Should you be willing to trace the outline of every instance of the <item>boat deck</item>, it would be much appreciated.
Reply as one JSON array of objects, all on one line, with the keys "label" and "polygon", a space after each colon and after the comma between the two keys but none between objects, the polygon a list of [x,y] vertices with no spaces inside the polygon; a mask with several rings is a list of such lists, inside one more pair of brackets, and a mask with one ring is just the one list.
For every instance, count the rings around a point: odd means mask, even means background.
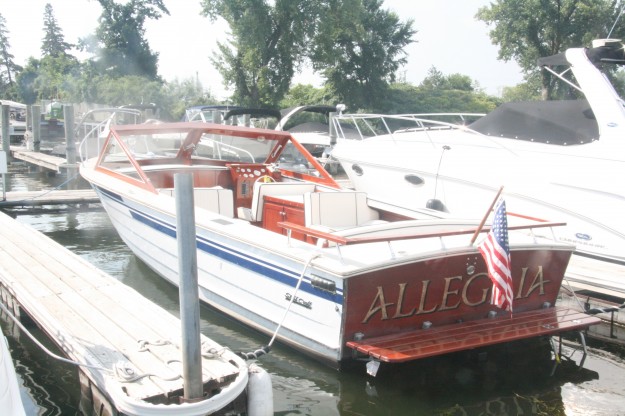
[{"label": "boat deck", "polygon": [[[3,304],[18,314],[26,312],[70,360],[99,368],[80,367],[81,372],[87,375],[92,393],[94,387],[108,396],[113,390],[130,400],[142,400],[153,404],[177,402],[184,388],[182,376],[181,326],[180,320],[119,281],[103,272],[35,230],[0,213],[0,289]],[[235,378],[241,369],[216,354],[212,358],[207,355],[201,358],[204,388],[216,392]],[[202,335],[203,350],[222,347]]]},{"label": "boat deck", "polygon": [[502,343],[579,329],[583,329],[600,322],[599,318],[591,316],[570,309],[552,308],[537,310],[515,314],[511,317],[504,317],[459,323],[435,328],[417,330],[412,332],[347,342],[347,346],[381,361],[388,362],[402,362],[419,359]]}]

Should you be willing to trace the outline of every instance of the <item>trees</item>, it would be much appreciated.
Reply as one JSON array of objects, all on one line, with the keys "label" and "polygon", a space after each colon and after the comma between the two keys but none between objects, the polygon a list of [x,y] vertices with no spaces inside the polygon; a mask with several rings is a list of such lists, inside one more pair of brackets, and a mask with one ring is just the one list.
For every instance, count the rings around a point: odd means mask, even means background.
[{"label": "trees", "polygon": [[[144,24],[147,19],[160,19],[161,13],[170,14],[162,0],[131,0],[119,5],[113,0],[98,0],[103,9],[99,25],[96,31],[97,47],[99,54],[98,66],[101,73],[105,73],[111,76],[138,75],[154,80],[158,79],[158,53],[152,52],[147,41],[144,36],[145,32]],[[89,43],[84,39],[80,44],[84,47]]]},{"label": "trees", "polygon": [[402,49],[413,40],[412,21],[401,23],[397,14],[381,9],[382,0],[277,0],[273,3],[265,0],[203,0],[203,14],[213,20],[220,16],[229,24],[232,34],[228,43],[219,43],[219,52],[213,60],[227,84],[235,87],[233,98],[237,104],[255,106],[275,106],[288,90],[296,68],[306,62],[312,62],[313,69],[323,75],[330,89],[353,109],[370,107],[386,93],[389,82],[394,81],[395,71],[406,62]]},{"label": "trees", "polygon": [[[79,67],[78,60],[72,55],[67,52],[74,45],[65,42],[63,33],[56,20],[51,4],[47,3],[45,7],[44,14],[44,36],[41,47],[42,57],[39,61],[33,60],[29,60],[29,65],[31,65],[25,73],[29,74],[33,73],[37,75],[29,83],[28,87],[30,90],[22,90],[23,98],[32,97],[48,99],[62,99],[62,86],[66,77]],[[26,88],[26,83],[21,81],[20,85]],[[30,98],[27,102],[31,103]]]},{"label": "trees", "polygon": [[47,3],[45,7],[44,16],[44,31],[45,35],[41,47],[42,56],[46,57],[47,56],[56,57],[68,55],[67,51],[74,46],[66,42],[65,41],[61,28],[59,27],[53,12],[53,9],[50,3]]},{"label": "trees", "polygon": [[16,92],[14,82],[14,74],[22,68],[13,61],[14,57],[10,52],[10,44],[8,36],[8,31],[6,27],[6,20],[0,13],[0,95],[9,98],[15,98]]},{"label": "trees", "polygon": [[[538,70],[536,64],[538,58],[555,54],[563,51],[568,48],[588,45],[592,39],[606,37],[625,3],[621,0],[499,0],[479,9],[475,17],[493,26],[490,35],[492,42],[499,45],[499,58],[507,61],[512,59],[516,60],[526,74],[530,75]],[[550,75],[543,71],[542,83],[543,99],[551,98],[554,94],[554,85]],[[625,31],[619,27],[615,27],[612,37],[622,36]]]},{"label": "trees", "polygon": [[203,14],[213,21],[220,16],[229,24],[231,32],[230,38],[227,43],[218,42],[219,53],[213,56],[212,61],[221,74],[227,86],[234,86],[233,99],[237,104],[255,107],[269,106],[274,108],[288,90],[296,68],[302,61],[308,48],[308,43],[313,35],[318,8],[318,0],[276,0],[272,3],[262,0],[202,0]]},{"label": "trees", "polygon": [[403,48],[412,42],[412,36],[417,32],[412,28],[412,19],[402,23],[395,13],[382,9],[382,0],[328,0],[322,7],[320,27],[314,40],[311,57],[313,68],[321,73],[329,85],[350,109],[374,109],[376,102],[386,97],[389,83],[395,82],[395,73],[407,61]]}]

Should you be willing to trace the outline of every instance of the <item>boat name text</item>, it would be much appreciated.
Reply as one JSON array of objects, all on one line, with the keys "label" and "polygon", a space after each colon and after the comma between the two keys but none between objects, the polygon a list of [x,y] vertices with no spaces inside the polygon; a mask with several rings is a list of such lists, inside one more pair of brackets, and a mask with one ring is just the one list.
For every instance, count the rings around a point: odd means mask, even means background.
[{"label": "boat name text", "polygon": [[[422,280],[420,291],[408,286],[408,283],[398,283],[397,299],[390,303],[383,286],[377,286],[377,290],[370,307],[361,323],[366,323],[373,317],[379,313],[381,320],[396,319],[456,309],[463,305],[470,307],[476,307],[485,303],[490,299],[489,295],[492,285],[480,289],[472,289],[479,279],[485,279],[490,282],[489,278],[487,273],[478,273],[465,280],[460,276],[444,277],[444,287],[439,303],[433,303],[430,294],[430,288],[431,280]],[[514,299],[527,298],[538,289],[540,295],[544,295],[545,284],[550,280],[545,280],[541,265],[537,270],[530,284],[526,288],[526,281],[530,281],[527,268],[523,268],[521,279]],[[434,305],[429,307],[425,305]]]}]

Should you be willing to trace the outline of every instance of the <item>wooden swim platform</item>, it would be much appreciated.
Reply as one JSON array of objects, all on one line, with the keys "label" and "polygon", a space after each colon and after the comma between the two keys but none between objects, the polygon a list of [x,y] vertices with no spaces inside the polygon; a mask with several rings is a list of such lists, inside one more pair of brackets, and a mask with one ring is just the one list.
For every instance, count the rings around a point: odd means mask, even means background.
[{"label": "wooden swim platform", "polygon": [[[79,366],[83,395],[103,398],[119,397],[156,404],[178,404],[183,393],[181,337],[181,324],[179,319],[116,279],[110,276],[34,229],[0,213],[0,291],[2,303],[16,315],[27,314],[69,359],[91,367]],[[205,336],[201,336],[203,355],[201,361],[204,390],[217,392],[230,384],[242,370],[235,362],[222,358],[223,348]],[[105,414],[117,414],[109,409]]]},{"label": "wooden swim platform", "polygon": [[515,314],[511,317],[501,317],[476,321],[470,321],[433,328],[416,330],[399,336],[390,335],[348,342],[347,346],[381,361],[390,362],[402,362],[419,359],[502,343],[548,335],[552,335],[568,331],[585,329],[600,322],[599,318],[566,308],[551,307],[545,309],[529,311]]}]

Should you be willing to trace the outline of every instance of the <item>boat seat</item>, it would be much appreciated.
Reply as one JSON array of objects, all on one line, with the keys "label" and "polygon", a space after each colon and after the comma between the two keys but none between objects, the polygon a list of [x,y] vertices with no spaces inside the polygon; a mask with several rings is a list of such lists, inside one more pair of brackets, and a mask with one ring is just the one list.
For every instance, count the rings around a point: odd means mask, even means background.
[{"label": "boat seat", "polygon": [[237,208],[237,217],[253,222],[257,222],[262,221],[264,204],[264,197],[267,195],[279,197],[283,196],[302,195],[306,193],[314,192],[316,185],[311,183],[289,182],[256,182],[254,185],[251,208],[241,207]]},{"label": "boat seat", "polygon": [[331,232],[347,228],[370,224],[385,222],[379,219],[379,213],[368,206],[366,193],[354,191],[342,191],[338,192],[311,192],[304,194],[305,226],[323,231]]},{"label": "boat seat", "polygon": [[[234,218],[234,203],[233,192],[232,190],[219,187],[203,188],[194,188],[194,203],[195,207],[208,210],[230,218]],[[174,197],[174,188],[164,188],[159,190],[160,193]]]}]

